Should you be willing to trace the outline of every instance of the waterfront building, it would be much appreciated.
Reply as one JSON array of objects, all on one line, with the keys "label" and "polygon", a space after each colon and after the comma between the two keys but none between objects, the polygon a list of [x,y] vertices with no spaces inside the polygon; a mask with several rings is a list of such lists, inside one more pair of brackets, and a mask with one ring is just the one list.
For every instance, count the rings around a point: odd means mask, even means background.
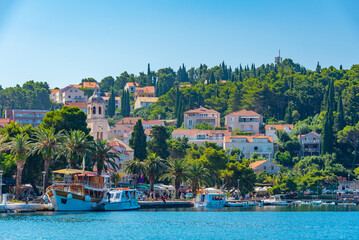
[{"label": "waterfront building", "polygon": [[204,122],[212,126],[213,127],[220,127],[220,113],[214,110],[205,108],[201,106],[200,108],[191,110],[184,112],[184,128],[190,129],[194,129],[195,125],[198,125]]},{"label": "waterfront building", "polygon": [[172,133],[172,138],[181,138],[185,137],[188,138],[188,143],[193,144],[191,143],[195,143],[198,145],[203,145],[205,141],[206,142],[216,143],[219,147],[223,147],[225,136],[231,136],[231,133],[227,130],[210,130],[188,129],[175,129]]},{"label": "waterfront building", "polygon": [[257,161],[250,164],[249,167],[253,169],[253,171],[257,174],[263,171],[265,171],[270,174],[274,174],[276,175],[279,173],[280,169],[280,167],[275,164],[274,163],[267,160],[263,160],[261,161]]},{"label": "waterfront building", "polygon": [[107,119],[105,117],[105,103],[103,99],[100,95],[99,91],[95,91],[93,95],[89,98],[87,108],[87,127],[91,129],[90,134],[90,135],[94,137],[95,140],[100,139],[104,139],[104,140],[108,139],[109,126],[108,123]]},{"label": "waterfront building", "polygon": [[282,130],[289,134],[293,131],[293,124],[266,124],[265,129],[265,135],[270,136],[272,136],[273,140],[273,141],[277,141],[278,139],[275,133],[276,130]]},{"label": "waterfront building", "polygon": [[298,136],[299,142],[301,146],[300,154],[301,156],[305,156],[320,155],[321,147],[321,135],[315,132],[309,132],[311,133],[300,135]]},{"label": "waterfront building", "polygon": [[245,158],[250,159],[253,154],[257,154],[258,156],[269,160],[273,159],[275,151],[274,152],[275,145],[271,136],[266,136],[262,134],[255,135],[248,135],[250,136],[244,135],[230,136],[226,136],[224,142],[224,149],[239,148]]},{"label": "waterfront building", "polygon": [[137,97],[135,103],[134,109],[142,108],[143,107],[147,107],[151,105],[156,102],[157,102],[158,98],[156,97]]},{"label": "waterfront building", "polygon": [[39,126],[43,118],[49,110],[44,110],[24,109],[6,109],[5,112],[5,118],[7,118],[13,121],[20,123],[24,125],[28,125],[30,124],[34,127]]},{"label": "waterfront building", "polygon": [[226,127],[230,130],[236,129],[240,129],[244,132],[250,132],[254,134],[258,134],[260,133],[260,129],[263,124],[263,117],[259,114],[253,111],[249,111],[244,109],[239,111],[231,113],[225,116],[225,127]]}]

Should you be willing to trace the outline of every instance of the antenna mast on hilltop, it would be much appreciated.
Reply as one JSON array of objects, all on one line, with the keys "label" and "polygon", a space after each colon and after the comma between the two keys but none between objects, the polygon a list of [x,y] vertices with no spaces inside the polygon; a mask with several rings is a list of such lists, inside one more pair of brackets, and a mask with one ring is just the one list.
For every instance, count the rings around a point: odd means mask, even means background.
[{"label": "antenna mast on hilltop", "polygon": [[279,63],[283,60],[282,59],[280,55],[280,49],[279,52],[279,56],[275,57],[275,63]]}]

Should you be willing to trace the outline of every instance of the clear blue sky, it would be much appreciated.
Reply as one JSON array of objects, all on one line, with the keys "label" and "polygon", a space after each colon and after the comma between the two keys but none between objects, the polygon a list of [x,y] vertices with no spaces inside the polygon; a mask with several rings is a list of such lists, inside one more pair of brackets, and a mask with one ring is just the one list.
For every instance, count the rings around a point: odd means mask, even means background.
[{"label": "clear blue sky", "polygon": [[169,66],[176,70],[183,63],[189,68],[204,63],[211,67],[224,61],[233,67],[243,64],[254,63],[258,66],[264,63],[272,63],[280,48],[282,57],[289,58],[313,70],[318,60],[324,68],[331,65],[338,67],[341,63],[346,69],[359,62],[359,1],[301,0],[295,1],[281,0],[231,1],[223,0],[211,1],[183,0],[179,1],[163,0],[100,1],[86,0],[20,0],[0,0],[0,85],[6,87],[24,83],[28,80],[45,81],[53,88],[79,83],[84,77],[93,77],[98,80],[108,76],[117,76],[124,71],[136,74],[147,69],[148,62],[154,70]]}]

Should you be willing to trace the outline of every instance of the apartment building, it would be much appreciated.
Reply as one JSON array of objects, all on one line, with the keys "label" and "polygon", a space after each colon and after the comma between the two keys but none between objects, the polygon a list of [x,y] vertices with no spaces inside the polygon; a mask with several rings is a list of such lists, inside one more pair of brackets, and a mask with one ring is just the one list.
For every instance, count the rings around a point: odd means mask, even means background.
[{"label": "apartment building", "polygon": [[134,109],[142,108],[143,107],[147,107],[151,105],[156,102],[157,102],[158,98],[156,97],[137,97],[135,103]]},{"label": "apartment building", "polygon": [[301,146],[300,154],[301,156],[305,156],[320,155],[321,149],[321,135],[315,132],[310,132],[310,133],[298,136],[299,142]]},{"label": "apartment building", "polygon": [[86,102],[87,104],[88,99],[85,95],[83,91],[71,85],[59,90],[55,89],[50,89],[50,93],[49,97],[55,102],[64,104],[68,102]]},{"label": "apartment building", "polygon": [[[117,110],[121,108],[121,97],[115,97],[115,109]],[[104,99],[105,103],[105,108],[107,109],[109,101],[111,94],[110,94],[107,96],[101,97]]]},{"label": "apartment building", "polygon": [[228,137],[232,134],[227,130],[209,130],[189,129],[175,129],[172,133],[172,138],[181,138],[185,137],[189,139],[188,143],[195,143],[198,145],[203,145],[205,141],[206,142],[216,143],[219,147],[223,147],[224,140],[226,136]]},{"label": "apartment building", "polygon": [[5,118],[7,118],[13,121],[20,123],[24,125],[28,125],[30,124],[34,127],[39,126],[43,118],[49,110],[38,110],[18,109],[6,109],[5,112]]},{"label": "apartment building", "polygon": [[249,167],[253,169],[253,171],[257,174],[263,171],[265,171],[270,174],[274,174],[276,175],[279,173],[280,169],[280,167],[275,164],[274,163],[267,160],[263,160],[261,161],[257,161],[250,164]]},{"label": "apartment building", "polygon": [[273,141],[277,141],[278,139],[275,133],[276,130],[282,130],[289,134],[293,131],[293,124],[266,124],[265,127],[265,135],[270,136],[272,136],[273,140]]},{"label": "apartment building", "polygon": [[153,86],[148,86],[144,87],[136,87],[135,92],[135,100],[139,97],[146,97],[150,98],[155,97],[155,87]]},{"label": "apartment building", "polygon": [[263,117],[259,114],[253,111],[249,111],[244,109],[236,112],[231,113],[225,116],[225,127],[226,127],[230,130],[232,130],[236,128],[240,129],[244,132],[251,132],[254,134],[259,134],[260,132],[260,128],[263,124]]},{"label": "apartment building", "polygon": [[204,122],[214,127],[220,127],[220,113],[214,110],[205,108],[203,107],[199,107],[201,108],[191,110],[184,112],[184,128],[190,129],[194,129],[194,126],[197,125],[202,124],[200,123]]},{"label": "apartment building", "polygon": [[275,145],[271,136],[266,136],[263,134],[253,135],[247,136],[241,135],[225,137],[224,144],[224,149],[237,148],[241,150],[245,158],[250,159],[254,153],[261,157],[265,158],[270,160],[274,158],[275,148],[274,150]]},{"label": "apartment building", "polygon": [[133,82],[127,82],[125,85],[124,89],[125,91],[129,91],[129,93],[134,93],[136,91],[137,83]]}]

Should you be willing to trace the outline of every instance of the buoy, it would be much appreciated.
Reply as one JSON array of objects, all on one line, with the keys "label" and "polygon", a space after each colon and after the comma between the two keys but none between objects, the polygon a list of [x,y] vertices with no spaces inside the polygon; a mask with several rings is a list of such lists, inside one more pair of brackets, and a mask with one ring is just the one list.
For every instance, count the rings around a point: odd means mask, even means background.
[{"label": "buoy", "polygon": [[68,199],[72,199],[72,194],[70,192],[67,196]]},{"label": "buoy", "polygon": [[85,197],[85,201],[88,202],[92,201],[91,200],[91,197],[87,195]]}]

